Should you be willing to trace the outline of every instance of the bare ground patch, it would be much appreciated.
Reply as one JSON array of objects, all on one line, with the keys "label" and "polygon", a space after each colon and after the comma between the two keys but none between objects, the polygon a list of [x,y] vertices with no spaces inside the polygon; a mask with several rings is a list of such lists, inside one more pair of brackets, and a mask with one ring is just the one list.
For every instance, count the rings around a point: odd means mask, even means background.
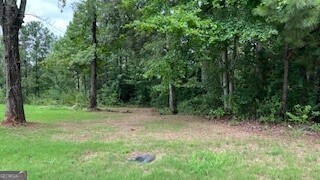
[{"label": "bare ground patch", "polygon": [[[211,149],[218,151],[230,150],[249,151],[249,150],[257,152],[263,147],[268,146],[268,142],[274,142],[282,147],[296,153],[302,159],[311,148],[315,151],[320,151],[320,139],[316,136],[304,135],[297,137],[292,137],[291,129],[281,126],[273,126],[250,122],[243,122],[234,127],[225,121],[213,121],[201,117],[184,115],[170,115],[160,116],[155,110],[147,108],[115,108],[103,113],[114,113],[131,112],[129,113],[124,113],[122,119],[110,119],[93,121],[79,122],[80,123],[68,122],[60,123],[56,126],[63,132],[51,136],[55,140],[61,140],[77,142],[83,142],[92,140],[104,142],[113,141],[133,141],[140,142],[144,140],[187,141],[185,142],[206,142]],[[169,126],[177,126],[177,128],[166,128],[165,123]],[[152,124],[151,131],[149,125]],[[238,144],[236,147],[234,144]]]}]

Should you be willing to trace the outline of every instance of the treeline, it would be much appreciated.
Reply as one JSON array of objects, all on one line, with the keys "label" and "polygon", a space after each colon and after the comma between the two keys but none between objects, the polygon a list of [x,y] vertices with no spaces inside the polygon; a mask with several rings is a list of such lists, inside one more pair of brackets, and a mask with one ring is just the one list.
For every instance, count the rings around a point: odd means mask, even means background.
[{"label": "treeline", "polygon": [[88,106],[89,96],[91,106],[96,93],[98,105],[130,104],[160,108],[163,112],[199,114],[220,117],[227,115],[244,119],[256,119],[269,122],[279,122],[285,119],[300,123],[315,120],[319,117],[320,93],[320,0],[311,0],[282,1],[276,0],[171,0],[166,1],[126,0],[87,0],[75,5],[74,19],[70,24],[65,35],[51,45],[55,38],[45,31],[45,37],[40,37],[40,41],[31,48],[29,41],[24,41],[23,30],[21,36],[21,49],[25,52],[23,64],[23,88],[26,102],[46,104],[50,103]]}]

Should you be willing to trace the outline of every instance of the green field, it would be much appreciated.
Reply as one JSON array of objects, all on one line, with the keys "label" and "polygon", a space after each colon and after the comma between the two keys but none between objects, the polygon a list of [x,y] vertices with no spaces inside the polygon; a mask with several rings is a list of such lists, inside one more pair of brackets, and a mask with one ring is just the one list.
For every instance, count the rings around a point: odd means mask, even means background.
[{"label": "green field", "polygon": [[[150,109],[130,109],[130,113],[124,113],[127,109],[119,109],[115,112],[102,111],[98,112],[89,112],[63,107],[59,108],[55,107],[26,106],[26,115],[29,122],[27,126],[11,128],[0,127],[0,170],[27,170],[29,179],[320,179],[320,139],[294,135],[297,133],[288,132],[280,136],[241,131],[238,127],[217,123],[193,116],[160,116]],[[156,160],[148,164],[141,164],[129,161],[130,157],[138,153],[151,153],[156,155]],[[3,118],[4,107],[2,105],[0,111]]]}]

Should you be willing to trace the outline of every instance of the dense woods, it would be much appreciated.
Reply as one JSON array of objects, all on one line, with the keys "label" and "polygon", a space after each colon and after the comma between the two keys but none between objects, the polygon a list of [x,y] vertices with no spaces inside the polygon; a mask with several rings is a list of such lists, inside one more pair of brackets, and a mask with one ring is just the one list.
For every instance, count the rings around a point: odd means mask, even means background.
[{"label": "dense woods", "polygon": [[[130,104],[140,106],[150,106],[159,108],[162,113],[184,113],[202,115],[213,117],[226,117],[242,119],[254,119],[259,121],[276,123],[288,120],[298,124],[319,120],[320,110],[320,0],[298,0],[294,1],[276,0],[171,0],[165,1],[155,0],[151,1],[141,0],[87,0],[75,5],[74,17],[63,37],[57,38],[38,21],[25,24],[20,33],[20,41],[23,95],[25,103],[38,104],[61,104],[95,109],[99,106]],[[2,80],[2,100],[6,88]]]}]

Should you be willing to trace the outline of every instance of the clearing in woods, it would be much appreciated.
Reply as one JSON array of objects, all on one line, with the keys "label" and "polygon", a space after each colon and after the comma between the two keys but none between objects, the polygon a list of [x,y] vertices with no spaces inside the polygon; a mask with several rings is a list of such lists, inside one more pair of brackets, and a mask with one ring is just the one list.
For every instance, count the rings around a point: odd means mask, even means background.
[{"label": "clearing in woods", "polygon": [[[182,115],[159,115],[154,109],[140,108],[113,108],[105,111],[89,112],[59,108],[32,106],[26,106],[26,112],[28,120],[33,122],[24,127],[12,128],[0,127],[0,153],[1,161],[0,170],[27,170],[30,179],[143,179],[258,179],[320,179],[320,138],[314,134],[306,134],[300,131],[278,126],[271,126],[249,123],[229,123],[225,121],[220,122],[194,116]],[[155,155],[156,159],[148,164],[140,164],[127,160],[140,153],[149,153]]]}]

